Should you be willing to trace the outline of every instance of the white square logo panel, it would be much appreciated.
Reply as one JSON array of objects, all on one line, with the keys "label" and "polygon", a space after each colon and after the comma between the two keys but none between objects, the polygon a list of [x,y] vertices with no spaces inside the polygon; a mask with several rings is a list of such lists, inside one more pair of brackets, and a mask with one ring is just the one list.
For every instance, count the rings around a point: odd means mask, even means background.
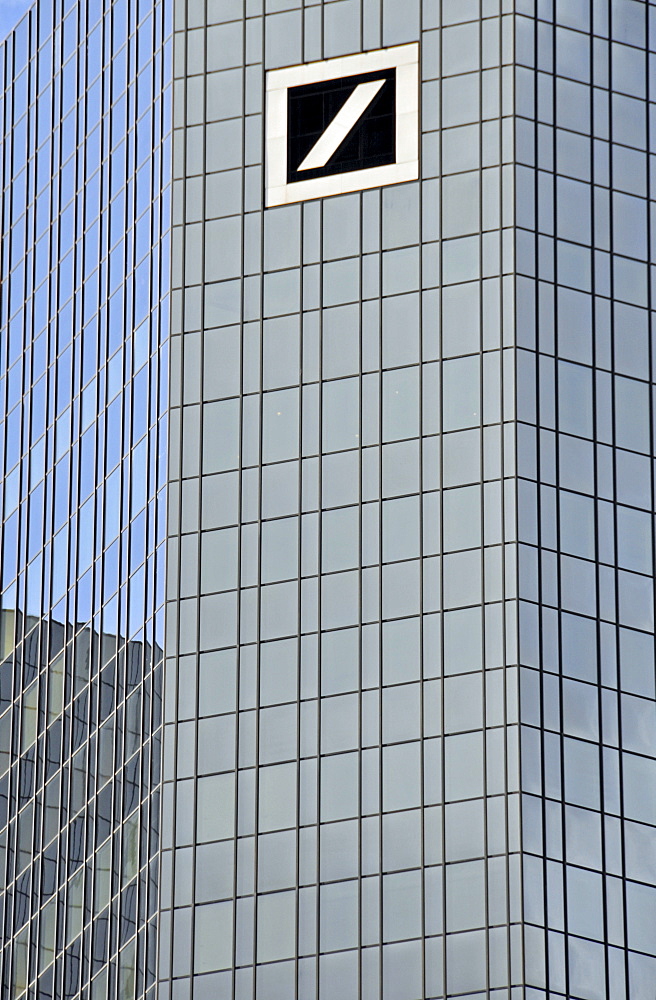
[{"label": "white square logo panel", "polygon": [[419,45],[415,43],[267,72],[266,155],[266,205],[274,206],[413,180],[419,177]]}]

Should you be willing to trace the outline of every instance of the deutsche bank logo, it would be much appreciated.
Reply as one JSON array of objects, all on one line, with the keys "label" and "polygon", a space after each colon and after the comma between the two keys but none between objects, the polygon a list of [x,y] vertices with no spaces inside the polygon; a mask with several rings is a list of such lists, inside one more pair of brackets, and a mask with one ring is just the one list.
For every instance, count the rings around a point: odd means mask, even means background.
[{"label": "deutsche bank logo", "polygon": [[392,69],[373,74],[366,74],[292,88],[288,92],[288,146],[287,183],[394,163],[396,158],[395,150],[396,70]]},{"label": "deutsche bank logo", "polygon": [[417,43],[271,71],[267,75],[266,153],[267,157],[266,205],[273,206],[413,180],[418,178],[418,64],[419,52]]}]

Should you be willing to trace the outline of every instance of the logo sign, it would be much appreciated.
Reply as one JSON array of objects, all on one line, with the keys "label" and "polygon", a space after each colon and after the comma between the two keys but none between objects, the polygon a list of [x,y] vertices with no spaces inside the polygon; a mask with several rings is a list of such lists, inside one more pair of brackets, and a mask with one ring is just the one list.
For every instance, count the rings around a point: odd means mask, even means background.
[{"label": "logo sign", "polygon": [[267,73],[267,175],[266,206],[285,204],[418,179],[418,115],[419,109],[418,44],[411,44],[273,71]]}]

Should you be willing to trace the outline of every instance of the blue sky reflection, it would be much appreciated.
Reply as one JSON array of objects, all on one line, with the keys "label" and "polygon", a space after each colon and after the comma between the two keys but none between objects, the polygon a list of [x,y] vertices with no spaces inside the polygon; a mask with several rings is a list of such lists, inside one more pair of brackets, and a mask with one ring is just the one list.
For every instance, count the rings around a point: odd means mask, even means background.
[{"label": "blue sky reflection", "polygon": [[34,0],[0,0],[0,40],[5,38],[32,4]]}]

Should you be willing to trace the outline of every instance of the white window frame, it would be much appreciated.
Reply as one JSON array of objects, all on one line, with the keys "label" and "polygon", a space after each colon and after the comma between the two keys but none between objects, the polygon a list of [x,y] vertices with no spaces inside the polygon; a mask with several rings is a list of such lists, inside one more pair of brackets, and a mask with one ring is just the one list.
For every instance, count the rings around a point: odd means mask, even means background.
[{"label": "white window frame", "polygon": [[[419,44],[413,43],[380,50],[269,71],[266,77],[266,206],[270,207],[414,180],[419,178]],[[396,68],[396,161],[391,164],[287,183],[288,120],[288,89],[382,70]]]}]

